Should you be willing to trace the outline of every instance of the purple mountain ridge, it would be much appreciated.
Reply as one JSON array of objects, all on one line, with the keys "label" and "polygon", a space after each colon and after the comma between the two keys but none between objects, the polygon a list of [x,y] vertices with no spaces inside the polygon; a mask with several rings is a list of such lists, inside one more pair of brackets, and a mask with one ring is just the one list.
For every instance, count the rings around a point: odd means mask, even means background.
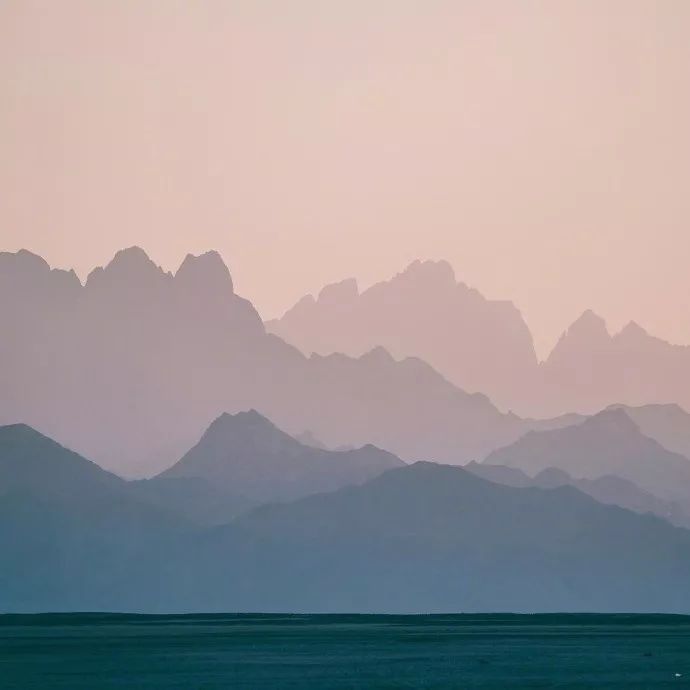
[{"label": "purple mountain ridge", "polygon": [[467,393],[453,385],[419,358],[396,359],[379,346],[355,358],[339,354],[306,356],[266,330],[252,304],[236,294],[229,271],[216,252],[186,258],[176,273],[164,272],[137,246],[119,252],[107,266],[93,270],[83,287],[72,272],[54,271],[41,258],[26,252],[0,254],[0,318],[11,337],[2,339],[0,423],[25,422],[110,469],[129,476],[148,476],[171,466],[201,435],[209,421],[222,413],[258,409],[290,434],[308,429],[328,447],[376,445],[408,461],[426,457],[456,464],[483,457],[494,448],[517,439],[527,428],[517,416],[500,413],[485,395]]},{"label": "purple mountain ridge", "polygon": [[643,434],[638,426],[622,408],[611,408],[591,417],[579,424],[563,428],[544,431],[531,431],[514,443],[491,453],[485,460],[485,464],[519,469],[532,476],[551,468],[562,470],[575,479],[595,479],[611,475],[627,480],[661,499],[680,502],[690,507],[690,461],[685,457],[667,450],[657,441]]},{"label": "purple mountain ridge", "polygon": [[210,425],[198,443],[174,465],[158,476],[162,478],[200,478],[217,487],[237,492],[256,501],[292,500],[309,494],[335,490],[348,485],[360,484],[390,469],[404,467],[405,463],[393,455],[370,445],[350,451],[330,451],[307,446],[279,429],[256,411],[252,410],[234,415],[222,414]]},{"label": "purple mountain ridge", "polygon": [[603,319],[592,312],[585,312],[562,336],[552,352],[540,368],[543,390],[542,412],[558,413],[566,410],[590,413],[616,403],[637,406],[648,404],[676,403],[690,409],[690,347],[671,344],[649,334],[635,322],[630,323],[618,333],[611,335]]},{"label": "purple mountain ridge", "polygon": [[388,281],[378,283],[360,293],[356,281],[350,279],[324,287],[315,300],[311,295],[302,299],[280,319],[267,322],[267,329],[298,347],[305,355],[313,352],[323,355],[339,352],[356,357],[376,346],[383,346],[395,357],[416,356],[427,362],[457,386],[467,391],[484,393],[501,407],[509,408],[516,390],[525,389],[537,374],[537,361],[531,335],[519,311],[510,302],[486,300],[479,292],[456,280],[453,270],[447,262],[416,261]]},{"label": "purple mountain ridge", "polygon": [[[171,466],[201,435],[211,418],[256,408],[292,436],[308,430],[327,448],[360,447],[371,443],[409,462],[421,459],[457,464],[481,460],[494,450],[514,442],[530,430],[560,429],[582,421],[583,415],[572,414],[541,420],[501,412],[483,392],[465,392],[419,356],[404,356],[381,344],[355,343],[364,350],[356,356],[338,353],[306,355],[266,329],[252,303],[236,294],[230,272],[217,252],[187,256],[175,273],[163,271],[138,247],[121,250],[106,267],[94,269],[83,286],[73,271],[52,270],[43,259],[26,251],[0,254],[0,312],[5,334],[0,341],[0,424],[27,423],[113,471],[128,476],[151,476]],[[466,371],[478,387],[481,381],[528,401],[521,406],[562,409],[599,410],[601,406],[633,399],[636,407],[625,407],[644,432],[670,451],[690,455],[690,418],[678,405],[645,405],[644,381],[650,381],[650,400],[671,400],[685,396],[683,370],[687,349],[670,346],[633,327],[611,337],[600,319],[589,313],[566,333],[548,361],[537,366],[528,330],[514,306],[485,299],[457,281],[447,263],[414,262],[402,275],[359,294],[353,280],[325,289],[317,302],[357,312],[364,310],[379,334],[401,333],[400,350],[409,335],[432,353],[444,330],[435,323],[440,317],[457,349],[457,372]],[[466,316],[456,323],[434,308],[427,295],[443,295],[449,307]],[[454,348],[441,343],[439,351],[451,366]],[[663,376],[655,375],[668,351],[673,354]],[[502,377],[515,364],[515,371],[503,388]],[[618,367],[618,352],[626,353],[628,364]],[[482,367],[482,339],[490,365]],[[434,339],[416,335],[427,330],[439,336]],[[406,315],[407,323],[402,331],[395,325]],[[558,403],[544,404],[552,393]],[[344,309],[343,320],[356,319]],[[511,358],[513,347],[523,354]]]},{"label": "purple mountain ridge", "polygon": [[457,281],[448,262],[415,262],[401,273],[360,293],[354,278],[325,287],[316,299],[310,295],[303,298],[281,318],[267,322],[266,328],[307,353],[315,352],[323,355],[338,352],[356,356],[380,344],[397,357],[417,356],[431,364],[437,371],[464,391],[485,393],[501,410],[511,410],[523,416],[549,417],[570,412],[593,414],[612,404],[638,405],[676,403],[690,409],[690,347],[673,345],[651,335],[633,321],[613,336],[602,318],[588,309],[566,330],[546,360],[538,364],[531,334],[518,309],[510,302],[485,299],[480,293]]}]

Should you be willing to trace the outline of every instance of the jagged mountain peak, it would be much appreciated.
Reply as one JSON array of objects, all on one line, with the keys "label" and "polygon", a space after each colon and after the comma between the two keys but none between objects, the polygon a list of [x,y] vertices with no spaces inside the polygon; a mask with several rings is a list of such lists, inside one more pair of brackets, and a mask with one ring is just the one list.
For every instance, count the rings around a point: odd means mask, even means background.
[{"label": "jagged mountain peak", "polygon": [[360,360],[372,363],[385,364],[390,364],[395,362],[395,360],[388,350],[381,346],[376,346],[361,356]]},{"label": "jagged mountain peak", "polygon": [[267,418],[254,409],[233,413],[223,412],[211,423],[202,436],[199,444],[214,444],[219,442],[224,443],[232,439],[242,438],[244,442],[261,443],[268,442],[268,447],[276,448],[276,441],[291,444],[300,444],[296,440],[278,428]]},{"label": "jagged mountain peak", "polygon": [[456,279],[454,270],[449,262],[445,260],[424,260],[416,259],[409,264],[403,271],[395,276],[392,280],[410,280],[427,283],[431,283],[448,286],[456,286]]},{"label": "jagged mountain peak", "polygon": [[161,267],[155,264],[144,250],[136,245],[118,251],[106,266],[93,269],[87,278],[86,284],[87,288],[107,282],[118,282],[126,285],[137,284],[142,280],[165,278],[170,277],[170,274],[166,274]]},{"label": "jagged mountain peak", "polygon": [[415,260],[393,277],[373,284],[359,293],[354,279],[324,287],[316,301],[309,297],[303,298],[281,317],[266,324],[269,330],[297,347],[305,354],[316,353],[324,355],[340,352],[357,358],[378,346],[385,347],[398,362],[410,357],[417,357],[427,362],[453,384],[470,393],[482,392],[504,409],[514,407],[510,403],[520,391],[528,390],[530,379],[536,372],[538,364],[530,331],[518,310],[511,302],[487,299],[476,290],[457,280],[452,266],[446,261]]},{"label": "jagged mountain peak", "polygon": [[567,330],[568,336],[581,335],[590,335],[611,337],[610,336],[605,319],[590,309],[587,309],[579,316]]},{"label": "jagged mountain peak", "polygon": [[239,428],[251,426],[272,429],[277,429],[270,420],[255,409],[251,408],[234,414],[226,412],[221,413],[210,425],[209,429],[234,427]]},{"label": "jagged mountain peak", "polygon": [[613,342],[604,319],[593,311],[588,309],[581,314],[563,333],[546,361],[546,365],[562,362],[570,362],[572,358],[582,356],[589,352],[597,350],[608,349]]},{"label": "jagged mountain peak", "polygon": [[622,407],[610,407],[586,419],[582,424],[583,429],[597,429],[620,434],[640,433],[637,425],[626,412]]},{"label": "jagged mountain peak", "polygon": [[324,286],[319,293],[317,301],[320,305],[336,305],[344,303],[346,304],[356,299],[359,295],[358,281],[354,278],[348,278],[341,281]]},{"label": "jagged mountain peak", "polygon": [[28,284],[33,281],[40,285],[49,285],[55,288],[65,287],[75,289],[81,288],[81,283],[73,269],[67,270],[56,268],[52,269],[46,260],[39,255],[25,249],[21,249],[16,252],[0,252],[0,277],[9,278],[10,282]]},{"label": "jagged mountain peak", "polygon": [[234,292],[233,282],[229,270],[218,251],[212,250],[199,255],[188,253],[175,274],[175,281],[179,284],[196,287],[207,286],[213,289],[220,289],[226,291]]},{"label": "jagged mountain peak", "polygon": [[50,267],[47,261],[41,256],[23,248],[15,252],[0,252],[0,268],[6,265],[11,265],[24,270],[33,272],[44,271],[49,271]]},{"label": "jagged mountain peak", "polygon": [[635,321],[631,319],[631,321],[627,323],[625,327],[618,333],[618,337],[627,338],[648,337],[649,333],[641,326]]},{"label": "jagged mountain peak", "polygon": [[271,421],[252,408],[236,414],[223,414],[214,420],[197,444],[186,453],[180,461],[159,476],[164,477],[198,477],[219,485],[226,486],[243,495],[268,500],[292,498],[360,482],[390,468],[405,465],[396,456],[371,446],[345,452],[331,451],[305,445],[275,426]]},{"label": "jagged mountain peak", "polygon": [[155,263],[151,260],[145,250],[135,245],[118,251],[107,265],[104,270],[111,270],[123,268],[131,269],[137,267],[152,267],[157,268]]}]

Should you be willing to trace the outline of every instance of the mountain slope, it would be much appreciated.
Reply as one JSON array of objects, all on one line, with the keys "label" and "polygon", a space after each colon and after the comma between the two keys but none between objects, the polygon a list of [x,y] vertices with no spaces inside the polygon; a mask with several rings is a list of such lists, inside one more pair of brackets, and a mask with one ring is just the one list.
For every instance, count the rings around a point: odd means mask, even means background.
[{"label": "mountain slope", "polygon": [[101,498],[107,494],[115,495],[125,488],[126,483],[118,477],[103,470],[93,463],[65,448],[23,423],[0,427],[0,496],[18,492],[29,492],[37,496],[67,504],[75,500],[90,500],[95,496]]},{"label": "mountain slope", "polygon": [[142,502],[133,484],[120,480],[25,426],[0,428],[0,551],[4,556],[0,575],[0,611],[97,610],[165,612],[180,611],[377,611],[381,612],[611,610],[690,612],[690,532],[653,518],[595,502],[571,487],[517,489],[482,480],[459,468],[422,463],[390,470],[365,483],[287,503],[263,506],[240,516],[227,526],[195,529],[188,521]]},{"label": "mountain slope", "polygon": [[640,488],[631,481],[612,475],[606,475],[593,479],[573,479],[564,469],[548,468],[541,471],[533,478],[516,468],[480,463],[470,463],[463,468],[475,475],[490,481],[508,486],[525,488],[529,486],[552,489],[564,486],[572,486],[602,504],[613,505],[641,514],[651,513],[679,527],[690,528],[690,505],[662,499]]},{"label": "mountain slope", "polygon": [[[294,503],[261,507],[198,543],[192,562],[198,579],[185,598],[195,610],[390,612],[506,611],[690,611],[690,533],[655,518],[600,504],[571,487],[549,490],[535,488],[517,489],[487,482],[459,468],[421,463],[387,472],[364,485],[304,498]],[[217,553],[228,554],[219,565]]]},{"label": "mountain slope", "polygon": [[[537,364],[531,333],[518,311],[510,302],[488,300],[456,279],[452,269],[446,262],[414,262],[398,275],[361,292],[353,278],[324,287],[316,298],[308,294],[278,319],[267,321],[266,328],[307,353],[314,352],[323,355],[339,352],[357,356],[376,346],[383,346],[396,357],[415,356],[424,359],[450,381],[466,391],[486,393],[502,410],[510,409],[523,416],[551,417],[571,412],[592,414],[614,403],[632,406],[675,403],[690,408],[690,347],[671,344],[649,334],[633,321],[618,333],[610,333],[604,319],[588,309],[565,331],[545,361]],[[686,444],[682,452],[690,452]]]},{"label": "mountain slope", "polygon": [[305,445],[280,430],[258,412],[252,410],[234,415],[223,414],[212,423],[200,440],[179,462],[150,482],[163,479],[200,478],[217,488],[232,491],[254,501],[288,500],[314,493],[333,490],[349,484],[361,483],[389,469],[405,466],[403,462],[393,455],[372,446],[368,446],[350,451],[328,451]]},{"label": "mountain slope", "polygon": [[671,344],[651,335],[633,321],[618,333],[610,334],[604,320],[588,310],[565,332],[547,359],[540,367],[540,385],[542,389],[542,404],[535,409],[536,414],[559,414],[565,412],[591,413],[613,404],[623,404],[634,407],[647,404],[677,403],[687,408],[690,404],[690,347]]},{"label": "mountain slope", "polygon": [[[512,443],[528,430],[572,424],[572,414],[550,420],[526,419],[500,412],[484,394],[463,391],[418,357],[398,360],[382,347],[376,347],[355,358],[340,354],[306,356],[273,334],[267,333],[255,308],[235,292],[231,275],[217,252],[187,257],[174,274],[163,271],[138,247],[121,250],[106,267],[93,270],[83,286],[73,272],[53,270],[41,258],[24,251],[0,254],[0,320],[11,337],[0,339],[0,423],[26,422],[107,468],[127,477],[151,476],[170,466],[200,437],[209,421],[225,411],[260,410],[291,435],[308,430],[328,448],[374,444],[407,461],[425,459],[459,465],[483,458],[495,449]],[[635,328],[611,337],[602,321],[590,313],[571,329],[551,358],[518,386],[516,403],[556,396],[545,408],[547,413],[571,403],[578,409],[650,399],[671,400],[690,388],[682,374],[683,351],[650,344]],[[508,334],[491,336],[493,326],[479,327],[446,339],[423,319],[437,319],[428,305],[416,303],[414,295],[443,294],[477,305],[466,314],[469,321],[488,310],[521,330],[518,312],[475,296],[459,299],[467,291],[444,265],[416,264],[395,279],[365,293],[379,311],[387,304],[407,317],[405,329],[435,335],[430,347],[440,340],[450,360],[484,378],[485,369],[473,364],[482,349],[501,360],[490,365],[491,375],[503,380],[506,367],[522,372],[526,357],[501,357],[491,348],[514,347]],[[683,415],[660,405],[655,419],[647,410],[643,431],[676,452],[690,448]],[[658,364],[641,366],[635,356],[622,361],[611,347],[612,340]],[[645,375],[653,393],[628,395],[631,388],[620,383]],[[353,297],[353,289],[347,287],[327,293],[327,303]]]},{"label": "mountain slope", "polygon": [[684,457],[666,450],[658,442],[643,435],[623,409],[610,409],[593,416],[580,424],[550,431],[531,431],[511,445],[493,452],[484,460],[486,464],[518,468],[532,475],[548,468],[562,469],[573,477],[594,479],[606,475],[614,475],[628,480],[662,499],[688,501],[690,497],[690,461]]},{"label": "mountain slope", "polygon": [[170,553],[173,542],[184,538],[193,531],[186,521],[171,513],[143,503],[131,495],[128,483],[70,451],[25,425],[0,426],[0,552],[3,556],[3,565],[0,569],[0,611],[92,610],[117,609],[147,605],[155,607],[157,586],[156,563],[165,563],[163,553]]},{"label": "mountain slope", "polygon": [[456,280],[448,262],[416,261],[388,281],[378,283],[360,293],[356,282],[352,279],[324,287],[316,299],[310,296],[303,298],[280,319],[267,322],[266,328],[307,353],[315,352],[324,356],[338,351],[353,356],[359,356],[377,346],[385,347],[396,358],[414,356],[423,359],[463,390],[485,393],[500,406],[507,407],[514,401],[518,388],[524,389],[536,373],[537,362],[531,335],[520,313],[510,302],[486,300],[479,292]]},{"label": "mountain slope", "polygon": [[397,360],[378,347],[356,359],[340,355],[307,357],[274,335],[268,334],[252,305],[236,294],[229,271],[216,252],[187,257],[175,274],[163,272],[139,247],[120,251],[106,267],[93,270],[83,287],[73,273],[54,271],[40,258],[25,252],[0,255],[0,319],[11,338],[0,341],[0,423],[24,422],[40,429],[111,470],[128,477],[150,476],[170,466],[200,437],[209,421],[225,411],[260,409],[283,429],[296,434],[308,429],[328,447],[377,445],[407,460],[431,458],[448,462],[467,462],[519,437],[526,429],[517,417],[501,414],[483,394],[468,394],[449,383],[431,367],[417,359]]},{"label": "mountain slope", "polygon": [[668,450],[690,459],[690,415],[683,408],[676,404],[650,404],[636,407],[623,405],[613,405],[612,408],[621,408],[635,423],[643,434],[657,441]]}]

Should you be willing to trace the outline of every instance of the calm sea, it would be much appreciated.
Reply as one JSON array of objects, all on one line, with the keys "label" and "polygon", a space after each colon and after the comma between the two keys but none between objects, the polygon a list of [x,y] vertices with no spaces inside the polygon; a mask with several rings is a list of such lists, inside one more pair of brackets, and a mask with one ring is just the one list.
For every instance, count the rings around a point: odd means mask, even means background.
[{"label": "calm sea", "polygon": [[1,690],[162,689],[187,690],[305,688],[310,689],[391,688],[690,688],[690,617],[651,615],[440,615],[432,616],[324,615],[222,615],[148,616],[105,614],[54,614],[29,616],[0,615],[0,686]]}]

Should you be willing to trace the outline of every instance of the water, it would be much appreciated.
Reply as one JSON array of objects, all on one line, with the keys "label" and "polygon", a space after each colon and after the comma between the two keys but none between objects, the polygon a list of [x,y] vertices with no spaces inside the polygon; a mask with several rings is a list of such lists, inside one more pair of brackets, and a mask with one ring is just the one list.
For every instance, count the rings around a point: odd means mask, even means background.
[{"label": "water", "polygon": [[690,617],[641,615],[445,615],[441,616],[237,615],[145,616],[100,614],[53,614],[32,616],[0,616],[0,686],[1,690],[63,689],[68,690],[129,689],[214,690],[222,688],[253,689],[466,688],[690,688]]}]

